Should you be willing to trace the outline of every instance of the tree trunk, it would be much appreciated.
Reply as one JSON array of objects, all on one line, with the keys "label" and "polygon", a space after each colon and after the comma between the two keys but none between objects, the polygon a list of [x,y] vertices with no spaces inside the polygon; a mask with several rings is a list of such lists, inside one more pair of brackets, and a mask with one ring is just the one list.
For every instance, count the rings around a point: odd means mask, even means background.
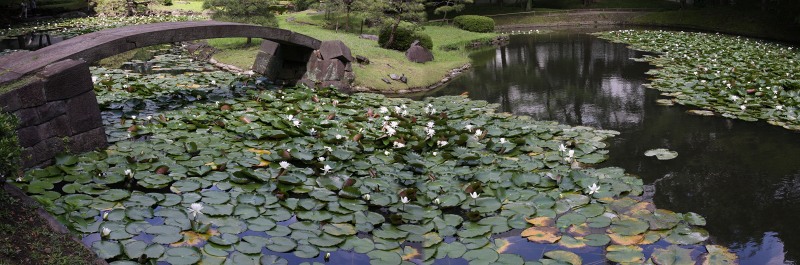
[{"label": "tree trunk", "polygon": [[349,32],[351,28],[350,17],[351,10],[351,6],[348,4],[346,8],[346,18],[345,31]]},{"label": "tree trunk", "polygon": [[526,9],[524,10],[528,11],[531,11],[532,9],[532,0],[528,0],[526,5]]},{"label": "tree trunk", "polygon": [[394,22],[390,31],[390,34],[389,39],[386,43],[384,47],[384,48],[388,48],[389,47],[393,44],[396,30],[400,23],[401,21],[399,13],[395,22]]},{"label": "tree trunk", "polygon": [[686,7],[686,2],[688,1],[684,0],[680,0],[680,8],[682,9]]}]

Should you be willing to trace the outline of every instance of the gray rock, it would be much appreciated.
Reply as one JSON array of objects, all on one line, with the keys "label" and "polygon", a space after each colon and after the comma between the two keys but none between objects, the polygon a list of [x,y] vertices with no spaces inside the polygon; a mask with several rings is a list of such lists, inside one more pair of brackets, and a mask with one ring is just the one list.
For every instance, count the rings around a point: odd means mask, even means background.
[{"label": "gray rock", "polygon": [[359,38],[372,40],[377,41],[379,40],[379,37],[376,35],[365,34],[361,34],[359,37]]},{"label": "gray rock", "polygon": [[382,78],[381,80],[386,83],[389,84],[391,84],[391,81],[385,78]]},{"label": "gray rock", "polygon": [[422,46],[416,45],[410,47],[405,54],[408,60],[414,62],[419,63],[423,63],[431,61],[434,59],[432,52]]},{"label": "gray rock", "polygon": [[399,80],[404,83],[407,83],[408,79],[407,81],[407,77],[404,76],[404,73],[400,78]]},{"label": "gray rock", "polygon": [[395,74],[389,74],[389,77],[393,80],[399,80],[400,78],[401,77]]},{"label": "gray rock", "polygon": [[370,60],[367,57],[359,55],[356,55],[355,58],[357,63],[362,64],[366,64],[364,65],[370,64]]},{"label": "gray rock", "polygon": [[321,56],[323,60],[334,59],[340,60],[344,63],[350,62],[354,61],[350,50],[342,41],[338,40],[334,40],[330,41],[324,41],[320,46],[319,51]]}]

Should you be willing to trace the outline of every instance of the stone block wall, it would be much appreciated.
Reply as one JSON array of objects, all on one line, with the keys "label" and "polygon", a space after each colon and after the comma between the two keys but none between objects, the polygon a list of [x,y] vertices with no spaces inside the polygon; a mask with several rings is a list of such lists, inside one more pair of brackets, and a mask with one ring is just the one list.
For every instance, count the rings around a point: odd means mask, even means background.
[{"label": "stone block wall", "polygon": [[307,62],[306,71],[302,78],[299,82],[311,87],[326,87],[333,86],[340,90],[350,92],[352,83],[355,78],[352,67],[352,63],[354,59],[349,48],[342,42],[338,40],[323,41],[318,50],[314,50]]},{"label": "stone block wall", "polygon": [[51,163],[56,154],[66,151],[76,153],[88,151],[107,146],[106,137],[88,66],[83,60],[63,60],[47,66],[35,74],[22,78],[10,85],[14,89],[0,96],[0,109],[5,112],[13,113],[20,119],[17,133],[22,150],[22,168],[30,168]]}]

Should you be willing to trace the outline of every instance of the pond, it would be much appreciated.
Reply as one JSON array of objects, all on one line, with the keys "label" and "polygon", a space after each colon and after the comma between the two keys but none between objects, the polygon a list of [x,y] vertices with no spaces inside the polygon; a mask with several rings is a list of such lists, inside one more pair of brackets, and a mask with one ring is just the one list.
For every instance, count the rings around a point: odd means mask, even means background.
[{"label": "pond", "polygon": [[[499,110],[519,115],[527,115],[540,120],[551,120],[571,125],[583,125],[619,131],[620,135],[610,139],[610,159],[598,165],[622,167],[630,174],[640,175],[657,207],[681,212],[696,212],[707,218],[707,228],[712,236],[712,242],[730,247],[739,256],[741,264],[796,264],[800,257],[800,229],[795,222],[800,210],[800,165],[795,159],[800,156],[800,134],[762,122],[748,122],[717,117],[692,116],[685,112],[691,108],[678,105],[666,107],[656,104],[656,100],[661,99],[660,92],[643,86],[649,81],[646,72],[654,66],[631,60],[647,54],[585,34],[567,33],[512,35],[509,46],[473,53],[473,69],[441,89],[412,97],[417,98],[468,93],[469,97],[500,104]],[[676,159],[663,161],[644,156],[645,150],[666,148],[680,153]]]}]

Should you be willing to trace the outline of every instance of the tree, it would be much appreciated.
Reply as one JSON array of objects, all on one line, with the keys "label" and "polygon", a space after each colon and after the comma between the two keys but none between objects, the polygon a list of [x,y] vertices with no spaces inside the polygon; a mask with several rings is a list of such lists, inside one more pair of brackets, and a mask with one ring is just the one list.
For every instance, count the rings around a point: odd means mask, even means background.
[{"label": "tree", "polygon": [[464,8],[466,4],[472,4],[474,0],[433,0],[435,1],[430,1],[426,4],[430,6],[435,6],[434,14],[443,14],[443,20],[447,21],[447,14],[450,12],[461,12]]},{"label": "tree", "polygon": [[424,21],[426,16],[424,4],[425,0],[371,0],[368,6],[370,12],[374,18],[388,17],[390,20],[389,24],[390,30],[390,35],[389,40],[385,43],[384,47],[390,47],[393,43],[396,30],[402,21],[416,23]]},{"label": "tree", "polygon": [[275,0],[204,0],[203,8],[214,11],[212,18],[216,20],[254,24],[265,26],[277,26],[277,22],[271,9],[272,6],[277,3]]}]

